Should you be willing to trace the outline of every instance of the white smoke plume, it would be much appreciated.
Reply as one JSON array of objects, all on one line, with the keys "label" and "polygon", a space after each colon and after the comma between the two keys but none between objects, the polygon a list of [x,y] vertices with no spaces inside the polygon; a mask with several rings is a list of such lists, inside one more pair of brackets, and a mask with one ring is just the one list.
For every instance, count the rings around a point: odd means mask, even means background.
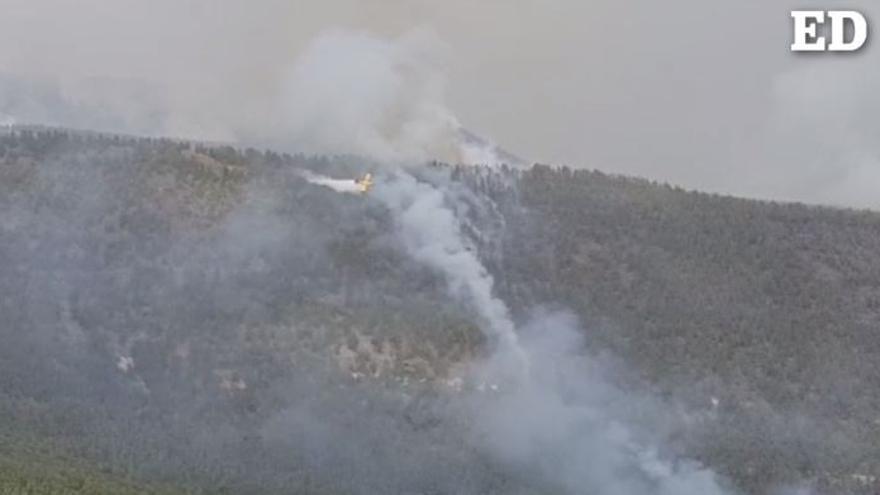
[{"label": "white smoke plume", "polygon": [[453,294],[473,307],[484,321],[485,332],[495,347],[495,355],[510,359],[518,369],[511,370],[517,376],[528,371],[528,359],[519,343],[509,309],[503,301],[494,295],[494,280],[479,260],[474,249],[462,235],[461,224],[453,209],[446,204],[447,196],[440,188],[417,180],[411,175],[401,172],[389,180],[378,184],[374,195],[389,207],[394,215],[401,240],[412,257],[443,274]]},{"label": "white smoke plume", "polygon": [[544,480],[564,493],[606,495],[721,495],[726,493],[713,472],[692,461],[676,459],[662,448],[663,437],[651,431],[661,429],[664,406],[647,398],[636,397],[612,385],[602,362],[584,356],[581,330],[575,318],[567,313],[540,313],[521,329],[521,340],[533,366],[526,381],[489,399],[476,399],[473,414],[478,429],[479,447],[525,476]]},{"label": "white smoke plume", "polygon": [[321,34],[310,43],[298,59],[285,82],[283,100],[288,120],[284,125],[300,149],[322,153],[363,155],[383,162],[412,163],[436,160],[454,163],[472,163],[495,164],[500,162],[491,145],[466,141],[460,122],[445,103],[444,61],[448,48],[429,30],[410,31],[396,40],[381,39],[362,32],[331,30]]},{"label": "white smoke plume", "polygon": [[472,380],[478,383],[490,382],[489,394],[476,393],[470,397],[472,408],[467,415],[476,426],[475,447],[530,479],[538,479],[567,493],[593,493],[599,495],[721,495],[725,492],[711,471],[693,462],[667,460],[651,442],[663,441],[639,435],[627,423],[634,406],[652,410],[659,416],[662,407],[647,400],[641,401],[606,383],[599,374],[602,368],[583,356],[582,335],[574,318],[567,314],[541,314],[518,332],[506,303],[494,294],[494,279],[480,261],[474,249],[462,234],[462,221],[455,212],[463,210],[448,203],[454,199],[442,187],[423,182],[402,171],[377,185],[374,196],[386,204],[393,213],[401,240],[412,257],[444,275],[452,293],[471,305],[482,318],[484,330],[494,346],[487,361],[474,364]]},{"label": "white smoke plume", "polygon": [[432,155],[444,155],[443,144],[451,142],[458,126],[454,117],[442,104],[442,81],[438,76],[439,42],[423,33],[410,35],[394,42],[377,39],[366,34],[341,31],[331,31],[319,35],[307,48],[294,67],[285,88],[286,114],[291,116],[291,134],[307,148],[322,152],[363,154],[384,161],[423,160]]},{"label": "white smoke plume", "polygon": [[323,186],[331,189],[337,192],[351,194],[361,194],[363,191],[355,179],[337,179],[309,172],[303,172],[302,176],[309,182],[313,184]]}]

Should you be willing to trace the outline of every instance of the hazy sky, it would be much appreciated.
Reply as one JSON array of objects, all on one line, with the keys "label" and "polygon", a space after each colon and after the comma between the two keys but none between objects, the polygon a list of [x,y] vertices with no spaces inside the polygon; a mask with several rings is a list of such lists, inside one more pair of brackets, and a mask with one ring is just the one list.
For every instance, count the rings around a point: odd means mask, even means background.
[{"label": "hazy sky", "polygon": [[[880,108],[880,50],[874,42],[857,55],[791,55],[791,8],[836,8],[838,1],[683,0],[678,2],[599,0],[330,0],[314,1],[246,0],[0,0],[0,119],[43,120],[101,127],[116,126],[219,139],[254,139],[284,127],[276,98],[311,40],[330,29],[365,32],[383,40],[398,40],[414,29],[430,33],[439,49],[430,50],[439,83],[430,84],[430,103],[442,102],[467,127],[527,159],[643,176],[695,188],[746,195],[880,208],[880,127],[875,116]],[[880,17],[876,2],[853,1],[845,6],[863,10],[870,22]],[[330,86],[348,91],[356,83]],[[350,66],[364,59],[355,51]]]}]

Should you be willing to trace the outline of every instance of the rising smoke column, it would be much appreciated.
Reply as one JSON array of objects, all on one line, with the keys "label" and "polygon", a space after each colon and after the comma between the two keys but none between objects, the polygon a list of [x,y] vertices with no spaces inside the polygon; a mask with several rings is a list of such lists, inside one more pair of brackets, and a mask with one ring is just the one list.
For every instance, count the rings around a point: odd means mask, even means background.
[{"label": "rising smoke column", "polygon": [[445,100],[444,63],[448,49],[429,29],[412,30],[395,39],[383,39],[367,33],[336,29],[323,32],[311,41],[288,73],[281,99],[286,114],[282,126],[287,136],[295,142],[300,151],[366,156],[382,162],[403,165],[435,160],[451,163],[501,164],[493,144],[471,138]]},{"label": "rising smoke column", "polygon": [[483,320],[481,327],[494,346],[487,361],[473,365],[474,378],[503,384],[498,393],[471,393],[466,396],[468,423],[474,424],[474,446],[522,475],[561,489],[565,493],[589,493],[600,495],[721,495],[725,493],[711,472],[695,462],[665,459],[658,448],[627,425],[626,417],[634,407],[662,412],[660,405],[633,397],[610,384],[601,374],[601,367],[582,355],[582,333],[574,317],[566,313],[538,314],[518,333],[506,304],[493,294],[494,281],[461,231],[463,222],[456,212],[453,196],[442,187],[418,180],[405,171],[399,171],[390,178],[377,184],[373,195],[391,209],[399,237],[410,256],[444,275],[452,294],[471,305]]},{"label": "rising smoke column", "polygon": [[[481,226],[468,224],[459,198],[443,184],[418,180],[411,172],[413,165],[451,150],[453,157],[476,156],[460,138],[461,127],[445,106],[429,70],[412,53],[412,38],[389,42],[361,34],[334,32],[321,36],[297,65],[291,87],[293,115],[303,118],[300,135],[310,135],[315,146],[362,154],[386,164],[388,173],[381,175],[369,197],[379,200],[390,210],[400,242],[410,257],[443,275],[451,294],[471,307],[480,318],[480,327],[490,341],[490,354],[484,362],[472,363],[472,380],[493,385],[486,393],[475,391],[461,395],[466,423],[474,427],[473,446],[508,467],[510,473],[540,480],[540,485],[557,486],[562,493],[591,493],[599,495],[719,495],[723,493],[712,472],[694,463],[665,460],[657,447],[662,441],[641,436],[624,413],[641,403],[608,383],[582,354],[581,330],[573,319],[554,315],[539,315],[519,334],[506,304],[494,294],[494,280],[477,255],[464,230]],[[344,184],[313,176],[309,180],[345,193]]]},{"label": "rising smoke column", "polygon": [[447,196],[442,189],[416,179],[407,173],[401,171],[392,178],[377,185],[374,195],[392,211],[399,235],[406,249],[413,258],[443,274],[453,295],[468,303],[483,319],[482,328],[494,346],[494,356],[506,359],[514,367],[507,370],[523,378],[528,371],[528,359],[525,351],[521,348],[509,310],[505,303],[494,295],[494,280],[476,256],[474,248],[464,237],[461,230],[461,222],[452,208],[446,204]]}]

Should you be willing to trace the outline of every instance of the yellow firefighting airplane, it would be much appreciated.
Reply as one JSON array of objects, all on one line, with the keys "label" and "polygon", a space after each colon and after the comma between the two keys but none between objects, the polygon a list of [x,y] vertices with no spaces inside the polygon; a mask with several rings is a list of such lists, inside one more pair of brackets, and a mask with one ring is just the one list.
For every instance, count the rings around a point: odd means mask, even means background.
[{"label": "yellow firefighting airplane", "polygon": [[369,192],[372,188],[374,184],[373,179],[371,173],[367,173],[361,178],[354,181],[360,193],[365,194]]}]

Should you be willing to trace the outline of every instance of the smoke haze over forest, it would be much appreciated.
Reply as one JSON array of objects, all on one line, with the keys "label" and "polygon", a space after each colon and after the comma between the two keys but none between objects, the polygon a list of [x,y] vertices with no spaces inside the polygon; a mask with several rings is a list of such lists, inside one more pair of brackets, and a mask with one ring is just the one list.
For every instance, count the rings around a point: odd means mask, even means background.
[{"label": "smoke haze over forest", "polygon": [[[792,8],[828,7],[818,2],[766,2],[754,0],[713,4],[692,0],[671,6],[646,2],[552,0],[427,2],[418,0],[299,2],[81,0],[2,0],[0,8],[0,118],[182,136],[293,148],[324,148],[349,139],[343,131],[331,142],[312,128],[303,133],[304,101],[321,105],[328,100],[298,90],[316,87],[295,75],[318,40],[323,59],[315,84],[345,104],[368,101],[387,108],[403,102],[414,125],[402,132],[433,136],[447,132],[450,118],[528,160],[632,174],[706,190],[760,197],[878,208],[875,191],[880,183],[876,134],[878,51],[872,46],[853,56],[795,56],[789,52]],[[323,124],[355,134],[377,122],[359,122],[360,115],[329,111]],[[389,142],[374,139],[369,143],[333,151],[389,152]],[[862,10],[870,20],[879,18],[875,2],[858,1],[846,6]],[[443,159],[449,156],[437,143],[417,149]],[[381,69],[407,67],[403,81]],[[391,149],[390,154],[412,154],[412,150]]]},{"label": "smoke haze over forest", "polygon": [[[416,0],[297,2],[277,0],[0,0],[0,332],[0,490],[31,485],[100,493],[187,493],[699,495],[868,494],[880,489],[880,389],[880,212],[880,173],[878,55],[874,46],[847,56],[790,54],[792,0],[676,3],[557,0]],[[880,11],[874,3],[857,0],[870,22]],[[789,202],[867,208],[862,211]]]}]

